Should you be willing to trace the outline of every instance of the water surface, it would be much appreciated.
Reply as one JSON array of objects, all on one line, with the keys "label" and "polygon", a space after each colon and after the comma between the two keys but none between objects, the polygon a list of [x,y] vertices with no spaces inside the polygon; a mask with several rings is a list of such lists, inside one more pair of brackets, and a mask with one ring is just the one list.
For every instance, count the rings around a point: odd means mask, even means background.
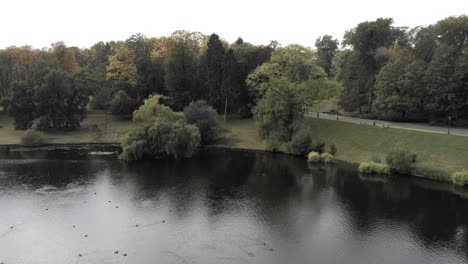
[{"label": "water surface", "polygon": [[214,150],[204,151],[194,159],[177,161],[146,161],[128,165],[116,159],[112,149],[101,152],[95,149],[40,151],[11,151],[0,153],[0,263],[192,263],[253,263],[257,264],[286,263],[468,263],[468,201],[459,195],[466,191],[457,189],[455,194],[450,185],[414,179],[367,177],[358,176],[354,167],[339,164],[331,166],[308,166],[304,159],[283,155],[227,150]]}]

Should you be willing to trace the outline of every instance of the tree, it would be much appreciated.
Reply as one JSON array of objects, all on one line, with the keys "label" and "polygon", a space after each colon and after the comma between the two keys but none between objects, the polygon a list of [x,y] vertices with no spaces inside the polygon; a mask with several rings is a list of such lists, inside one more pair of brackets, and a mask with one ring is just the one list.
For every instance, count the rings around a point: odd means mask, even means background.
[{"label": "tree", "polygon": [[40,118],[38,127],[41,129],[56,128],[56,129],[69,128],[73,129],[79,127],[81,122],[85,118],[86,108],[89,102],[90,91],[88,86],[82,86],[86,83],[85,77],[78,73],[70,77],[62,68],[57,69],[52,69],[43,77],[42,81],[37,83],[35,89],[35,99],[37,106],[37,116]]},{"label": "tree", "polygon": [[240,102],[238,101],[241,90],[241,87],[245,84],[245,79],[242,79],[240,66],[236,59],[236,58],[232,49],[229,49],[226,53],[224,57],[222,69],[223,69],[222,78],[221,93],[221,97],[224,98],[224,121],[226,121],[228,110],[232,112],[230,108],[228,109],[228,105],[233,109],[239,108]]},{"label": "tree", "polygon": [[259,67],[251,74],[247,77],[247,83],[256,95],[258,103],[253,110],[256,121],[258,125],[261,136],[267,139],[282,142],[286,142],[290,140],[299,122],[303,117],[305,107],[315,104],[326,98],[329,98],[335,94],[340,85],[334,81],[328,80],[323,69],[316,64],[314,54],[310,49],[297,45],[291,45],[284,48],[279,48],[274,51],[272,55],[269,63],[265,63]]},{"label": "tree", "polygon": [[270,60],[271,54],[275,50],[277,43],[272,42],[271,45],[258,47],[246,42],[241,39],[238,39],[235,44],[231,47],[237,63],[237,73],[235,76],[231,76],[232,81],[239,87],[238,91],[237,102],[239,110],[239,114],[243,117],[250,117],[252,114],[251,109],[255,104],[256,99],[253,94],[250,93],[246,80],[248,75],[254,71],[257,67]]},{"label": "tree", "polygon": [[204,36],[197,32],[179,31],[175,31],[170,37],[168,41],[170,43],[165,66],[165,80],[166,88],[172,100],[171,106],[176,110],[182,110],[193,98],[196,93],[197,84],[199,53],[200,55],[200,46]]},{"label": "tree", "polygon": [[413,87],[409,87],[404,81],[405,74],[408,67],[412,60],[411,56],[405,54],[393,59],[385,66],[381,69],[376,79],[375,91],[376,97],[374,103],[374,107],[378,110],[383,112],[386,117],[394,113],[399,113],[399,118],[404,119],[407,113],[410,112],[415,104],[414,100],[417,99],[412,96],[412,91]]},{"label": "tree", "polygon": [[77,49],[72,47],[66,47],[66,45],[62,42],[58,42],[53,44],[49,52],[53,58],[57,59],[62,65],[64,70],[68,72],[68,73],[72,73],[76,71],[79,67],[78,63],[77,62]]},{"label": "tree", "polygon": [[324,35],[323,37],[319,37],[315,42],[315,46],[317,50],[317,64],[323,68],[329,77],[331,76],[331,72],[332,62],[335,55],[338,49],[338,40],[334,39],[333,38],[332,36],[328,35]]},{"label": "tree", "polygon": [[128,96],[128,95],[125,91],[121,90],[120,90],[116,93],[115,93],[110,104],[110,112],[114,115],[129,115],[133,112],[135,103],[134,102],[132,98]]},{"label": "tree", "polygon": [[12,88],[13,94],[8,107],[8,112],[10,116],[14,118],[14,123],[15,129],[20,129],[22,130],[31,128],[33,121],[35,117],[35,113],[36,107],[33,99],[34,97],[34,90],[31,85],[24,81],[12,82]]},{"label": "tree", "polygon": [[6,96],[10,95],[10,84],[13,82],[14,78],[14,64],[13,59],[9,51],[7,50],[0,50],[0,98]]},{"label": "tree", "polygon": [[298,121],[302,119],[304,114],[304,106],[297,92],[298,88],[298,84],[294,84],[284,77],[278,79],[275,78],[270,80],[270,89],[266,90],[266,91],[262,98],[253,109],[254,116],[259,130],[260,136],[265,139],[272,138],[279,141],[285,142],[290,140]]},{"label": "tree", "polygon": [[39,51],[35,50],[30,46],[25,46],[23,47],[11,47],[7,49],[10,53],[14,62],[14,68],[15,75],[14,80],[27,80],[30,70],[32,66],[39,58]]},{"label": "tree", "polygon": [[136,100],[138,104],[142,103],[144,99],[157,90],[161,90],[162,89],[160,81],[163,77],[159,67],[161,66],[158,63],[154,64],[151,60],[151,44],[145,36],[140,33],[132,36],[126,40],[126,45],[133,51],[134,57],[134,63],[136,67],[136,80],[137,96]]},{"label": "tree", "polygon": [[159,96],[154,96],[144,101],[145,102],[139,109],[134,112],[134,120],[136,127],[133,131],[129,132],[123,141],[121,158],[128,161],[139,160],[145,157],[160,158],[171,157],[176,159],[179,158],[191,157],[198,151],[198,147],[200,143],[200,134],[197,127],[186,123],[180,113],[174,112],[167,107],[159,104]]},{"label": "tree", "polygon": [[[208,40],[207,47],[206,51],[201,60],[201,65],[204,84],[206,90],[208,102],[216,109],[221,112],[224,101],[225,96],[222,90],[223,80],[223,74],[224,58],[226,52],[222,42],[217,34],[211,34]],[[200,97],[204,94],[201,94],[196,97]]]},{"label": "tree", "polygon": [[111,54],[109,57],[108,65],[106,68],[106,80],[113,80],[129,84],[133,87],[137,84],[137,78],[136,73],[137,71],[136,66],[134,63],[134,52],[126,44],[122,43],[117,43],[112,46]]},{"label": "tree", "polygon": [[204,101],[199,100],[198,101],[192,102],[184,109],[184,118],[187,123],[196,125],[199,130],[201,138],[201,142],[204,144],[208,144],[214,142],[219,139],[222,131],[221,121],[219,116],[214,108],[209,105]]},{"label": "tree", "polygon": [[[346,80],[343,84],[345,90],[342,96],[354,95],[354,98],[362,98],[362,91],[366,91],[366,104],[361,100],[356,104],[344,103],[348,107],[352,105],[356,106],[356,109],[347,109],[350,110],[356,110],[358,107],[361,112],[363,106],[366,106],[366,111],[371,112],[374,98],[374,91],[375,77],[384,63],[377,60],[376,56],[379,49],[391,47],[395,45],[404,45],[407,43],[402,36],[405,36],[400,28],[392,27],[393,19],[389,18],[380,18],[374,21],[360,23],[357,27],[345,33],[343,44],[348,47],[352,48],[351,54],[344,58],[351,60],[351,63],[348,62],[348,67],[343,67],[341,71],[352,71],[343,74],[343,76],[355,76],[356,81]],[[360,70],[355,70],[353,66]]]},{"label": "tree", "polygon": [[[291,45],[284,48],[277,49],[272,55],[269,63],[265,63],[259,67],[251,74],[247,77],[247,83],[258,101],[271,87],[272,80],[284,78],[290,82],[296,84],[297,89],[305,103],[311,105],[316,103],[335,94],[338,87],[337,83],[333,81],[327,81],[326,75],[323,69],[316,64],[312,50],[298,45]],[[320,89],[325,86],[327,89]]]}]

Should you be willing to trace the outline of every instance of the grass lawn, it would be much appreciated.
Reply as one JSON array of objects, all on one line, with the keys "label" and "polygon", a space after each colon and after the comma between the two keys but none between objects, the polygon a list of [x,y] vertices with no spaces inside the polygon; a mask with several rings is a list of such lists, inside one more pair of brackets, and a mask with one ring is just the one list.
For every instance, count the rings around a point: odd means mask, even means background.
[{"label": "grass lawn", "polygon": [[[384,162],[387,153],[393,150],[408,150],[417,154],[416,173],[422,175],[446,181],[452,172],[468,169],[468,137],[423,132],[391,128],[376,127],[368,125],[361,125],[330,120],[306,118],[305,122],[311,129],[314,139],[326,143],[328,152],[330,144],[335,144],[338,150],[336,158],[342,160],[355,163],[379,159]],[[227,127],[226,141],[221,146],[251,149],[265,149],[265,143],[259,137],[253,120],[233,120],[228,122]]]},{"label": "grass lawn", "polygon": [[306,118],[306,124],[310,126],[313,134],[313,137],[326,143],[328,148],[332,143],[336,145],[338,152],[336,158],[356,163],[364,161],[369,161],[375,157],[384,161],[387,153],[394,149],[407,150],[416,153],[418,156],[417,168],[421,171],[425,169],[438,170],[442,170],[448,172],[459,171],[464,169],[468,169],[468,137],[430,133],[392,128],[375,127],[368,125],[362,125],[330,120]]}]

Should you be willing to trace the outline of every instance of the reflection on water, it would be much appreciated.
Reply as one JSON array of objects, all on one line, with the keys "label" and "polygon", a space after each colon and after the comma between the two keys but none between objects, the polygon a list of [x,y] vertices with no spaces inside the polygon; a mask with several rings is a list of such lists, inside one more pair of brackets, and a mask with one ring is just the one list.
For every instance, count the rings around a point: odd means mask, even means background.
[{"label": "reflection on water", "polygon": [[149,161],[127,164],[119,161],[112,155],[113,149],[72,151],[64,149],[58,150],[20,152],[12,151],[1,153],[0,166],[0,262],[6,263],[466,263],[468,259],[467,233],[468,217],[468,201],[460,196],[467,191],[458,189],[458,194],[454,194],[451,186],[428,181],[390,177],[365,177],[358,175],[353,167],[340,164],[329,166],[310,166],[301,158],[263,153],[226,150],[209,150],[193,159],[177,161]]}]

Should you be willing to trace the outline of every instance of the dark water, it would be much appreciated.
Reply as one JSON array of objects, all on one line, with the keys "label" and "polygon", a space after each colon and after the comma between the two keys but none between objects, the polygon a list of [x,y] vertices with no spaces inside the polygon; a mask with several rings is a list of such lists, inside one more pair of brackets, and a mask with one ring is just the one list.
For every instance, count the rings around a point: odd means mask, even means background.
[{"label": "dark water", "polygon": [[112,155],[89,155],[90,149],[1,153],[0,165],[0,263],[204,263],[291,263],[468,263],[468,201],[461,197],[463,190],[452,190],[451,186],[422,180],[385,178],[364,178],[355,173],[354,168],[344,165],[308,167],[305,160],[296,157],[250,152],[219,150],[206,151],[194,159],[175,162],[142,162],[130,165],[121,162]]}]

